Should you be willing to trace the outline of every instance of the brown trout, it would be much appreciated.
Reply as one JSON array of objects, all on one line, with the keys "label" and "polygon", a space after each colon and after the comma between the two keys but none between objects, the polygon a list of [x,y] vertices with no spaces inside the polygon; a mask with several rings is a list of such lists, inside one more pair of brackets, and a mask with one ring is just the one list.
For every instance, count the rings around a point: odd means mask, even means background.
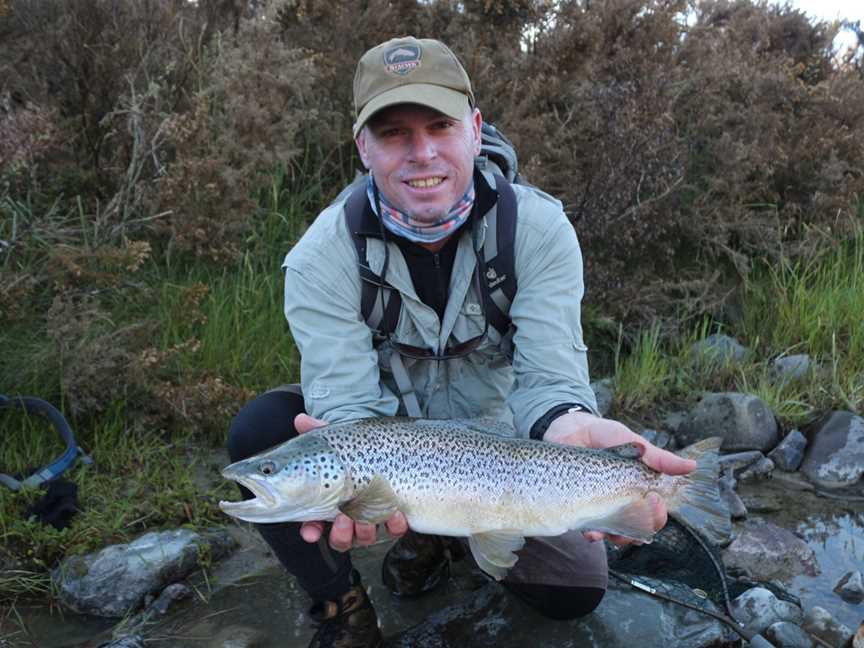
[{"label": "brown trout", "polygon": [[664,499],[671,515],[689,508],[699,509],[702,519],[719,526],[729,526],[728,514],[720,503],[717,486],[719,438],[708,439],[686,449],[681,455],[697,460],[698,468],[687,476],[670,476],[654,471],[639,460],[639,448],[631,444],[607,450],[592,449],[485,434],[482,423],[393,417],[364,419],[321,427],[224,469],[222,475],[247,487],[256,497],[244,501],[219,503],[224,513],[254,523],[331,520],[341,511],[358,522],[381,523],[397,510],[404,513],[411,528],[420,533],[466,537],[478,566],[498,580],[515,564],[525,536],[556,536],[571,530],[597,530],[649,542],[654,534],[647,494],[654,491]]}]

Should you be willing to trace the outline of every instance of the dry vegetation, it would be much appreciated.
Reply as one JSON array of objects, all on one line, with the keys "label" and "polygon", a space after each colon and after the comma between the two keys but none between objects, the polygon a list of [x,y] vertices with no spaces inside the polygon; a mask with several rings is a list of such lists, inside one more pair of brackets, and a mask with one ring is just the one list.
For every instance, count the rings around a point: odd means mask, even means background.
[{"label": "dry vegetation", "polygon": [[[279,262],[308,222],[359,168],[351,139],[351,83],[355,62],[367,48],[401,33],[440,38],[451,45],[469,70],[483,114],[515,141],[526,178],[563,200],[582,242],[586,262],[588,334],[606,320],[614,343],[620,326],[658,321],[648,336],[634,335],[634,362],[619,378],[638,409],[651,394],[678,390],[658,356],[660,335],[695,317],[730,323],[736,309],[766,356],[797,344],[822,316],[784,325],[790,331],[777,341],[764,318],[738,303],[742,280],[767,267],[810,268],[815,251],[838,250],[864,218],[864,33],[856,50],[838,53],[831,48],[838,25],[810,22],[796,10],[749,2],[662,0],[486,0],[475,2],[400,0],[337,3],[318,0],[0,0],[0,393],[30,393],[60,403],[103,469],[82,498],[100,532],[74,541],[21,520],[21,502],[7,492],[0,502],[0,534],[12,549],[39,546],[41,569],[63,554],[126,536],[146,524],[206,523],[218,515],[211,497],[187,485],[165,495],[189,471],[166,449],[187,432],[221,443],[231,415],[256,391],[296,378],[297,364],[280,310]],[[837,369],[848,351],[860,354],[861,338],[841,333],[856,330],[860,302],[849,302],[834,360],[830,390],[814,383],[811,407],[862,407],[864,374],[858,361]],[[167,484],[112,502],[117,514],[100,514],[98,495],[140,480],[132,456],[150,457]],[[785,279],[771,284],[760,308],[811,314],[825,304],[798,296]],[[0,450],[0,466],[35,461],[23,443]],[[794,270],[803,286],[817,273]],[[803,401],[783,392],[774,400]],[[837,269],[861,267],[833,261]],[[846,285],[828,273],[831,286]]]}]

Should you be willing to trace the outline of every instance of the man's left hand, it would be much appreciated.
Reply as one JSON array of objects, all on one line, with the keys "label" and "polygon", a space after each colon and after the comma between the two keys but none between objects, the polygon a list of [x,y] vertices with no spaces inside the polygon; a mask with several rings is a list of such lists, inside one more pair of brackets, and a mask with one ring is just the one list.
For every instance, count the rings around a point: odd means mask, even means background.
[{"label": "man's left hand", "polygon": [[[571,412],[558,417],[551,423],[544,436],[544,441],[600,449],[632,443],[642,447],[642,461],[653,470],[672,475],[684,475],[696,469],[696,461],[682,458],[670,452],[658,448],[617,421],[601,418],[585,412]],[[652,506],[652,516],[655,532],[663,528],[667,521],[667,512],[665,502],[655,493],[649,493],[647,497]],[[583,534],[588,539],[594,541],[607,537],[612,542],[619,544],[628,544],[635,541],[629,538],[595,531],[588,531]]]}]

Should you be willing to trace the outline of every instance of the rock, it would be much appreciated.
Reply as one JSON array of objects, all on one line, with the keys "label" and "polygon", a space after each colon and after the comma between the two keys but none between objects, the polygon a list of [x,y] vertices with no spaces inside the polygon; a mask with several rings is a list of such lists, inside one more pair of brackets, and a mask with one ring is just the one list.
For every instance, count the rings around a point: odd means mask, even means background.
[{"label": "rock", "polygon": [[601,416],[606,416],[610,410],[614,397],[614,383],[612,379],[608,378],[590,383],[590,386],[594,392],[597,404],[598,410]]},{"label": "rock", "polygon": [[128,636],[100,644],[97,648],[145,648],[145,643],[143,637],[139,635],[130,635]]},{"label": "rock", "polygon": [[802,574],[814,576],[820,572],[813,549],[790,531],[761,520],[748,520],[733,541],[723,552],[723,559],[727,567],[746,571],[753,579],[766,581],[774,579],[786,580]]},{"label": "rock", "polygon": [[718,485],[721,498],[728,509],[732,520],[747,519],[748,511],[746,506],[735,490],[735,480],[730,476],[719,479]]},{"label": "rock", "polygon": [[158,596],[147,608],[147,612],[151,615],[162,615],[166,614],[169,608],[177,601],[189,598],[192,594],[191,588],[182,583],[173,583],[164,588]]},{"label": "rock", "polygon": [[682,411],[672,411],[664,414],[661,419],[662,427],[670,432],[674,435],[676,435],[680,427],[687,418],[687,413]]},{"label": "rock", "polygon": [[608,591],[600,606],[587,616],[569,621],[551,622],[494,583],[488,583],[462,601],[434,612],[423,622],[387,640],[388,648],[496,648],[503,646],[532,646],[536,648],[575,646],[582,648],[607,648],[611,646],[646,646],[645,637],[663,638],[664,644],[678,648],[705,648],[727,644],[728,638],[722,624],[706,615],[645,595],[611,580]]},{"label": "rock", "polygon": [[774,415],[764,402],[754,395],[731,392],[707,394],[691,412],[678,431],[677,440],[682,445],[688,445],[705,438],[719,436],[724,439],[722,449],[728,452],[733,451],[756,450],[767,451],[773,448],[779,440],[777,424]]},{"label": "rock", "polygon": [[811,609],[806,615],[802,626],[804,630],[823,640],[832,646],[844,646],[853,637],[853,632],[846,626],[838,622],[828,611],[823,608],[816,606]]},{"label": "rock", "polygon": [[794,355],[778,357],[770,364],[775,377],[779,381],[789,381],[801,378],[807,375],[811,368],[812,364],[811,357],[807,354],[796,354]]},{"label": "rock", "polygon": [[649,442],[661,449],[668,449],[671,444],[671,438],[669,434],[665,432],[652,429],[644,429],[638,433]]},{"label": "rock", "polygon": [[238,625],[232,625],[220,629],[209,644],[213,648],[253,648],[268,645],[268,639],[264,631],[260,629]]},{"label": "rock", "polygon": [[748,630],[757,633],[761,633],[774,624],[782,621],[800,624],[804,617],[803,611],[797,606],[777,598],[770,590],[760,587],[756,587],[746,591],[732,601],[732,610],[736,619],[745,624]]},{"label": "rock", "polygon": [[784,505],[782,500],[778,496],[767,493],[763,493],[758,495],[749,495],[741,498],[745,507],[747,508],[748,512],[757,513],[772,513],[782,510]]},{"label": "rock", "polygon": [[720,334],[713,334],[693,344],[690,349],[691,355],[700,361],[713,365],[720,365],[729,362],[742,362],[748,354],[748,349],[737,342],[734,338]]},{"label": "rock", "polygon": [[216,560],[233,548],[235,542],[225,531],[198,533],[185,529],[148,533],[129,544],[113,545],[86,556],[74,556],[64,559],[60,566],[52,572],[52,578],[62,602],[70,609],[78,613],[107,617],[121,617],[141,606],[148,594],[158,592],[170,584],[183,578],[198,567],[200,548],[205,546],[211,559]]},{"label": "rock", "polygon": [[754,479],[770,477],[773,472],[775,466],[773,461],[767,457],[763,457],[746,468],[737,478],[741,481],[746,481]]},{"label": "rock", "polygon": [[854,636],[852,642],[852,648],[864,648],[864,622],[863,620]]},{"label": "rock", "polygon": [[864,418],[848,411],[838,411],[832,413],[830,417],[813,436],[800,469],[809,480],[821,488],[830,489],[846,487],[857,483],[864,474]]},{"label": "rock", "polygon": [[762,452],[756,450],[752,451],[740,452],[719,456],[719,462],[724,473],[731,474],[739,473],[751,465],[764,458],[765,456]]},{"label": "rock", "polygon": [[793,428],[784,438],[767,456],[774,461],[776,467],[787,472],[793,472],[797,470],[801,464],[807,444],[807,438],[798,430]]},{"label": "rock", "polygon": [[845,574],[837,584],[833,591],[838,594],[845,601],[854,604],[861,603],[864,599],[864,578],[861,571],[856,571]]},{"label": "rock", "polygon": [[765,630],[764,635],[772,644],[778,648],[813,648],[813,642],[811,638],[800,626],[790,622],[782,621],[773,624]]}]

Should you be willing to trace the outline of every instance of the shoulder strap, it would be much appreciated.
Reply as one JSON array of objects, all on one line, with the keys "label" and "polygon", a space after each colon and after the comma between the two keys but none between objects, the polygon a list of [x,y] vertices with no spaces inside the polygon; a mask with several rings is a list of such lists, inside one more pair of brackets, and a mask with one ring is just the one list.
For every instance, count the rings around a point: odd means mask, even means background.
[{"label": "shoulder strap", "polygon": [[507,334],[512,324],[508,313],[517,289],[517,279],[515,269],[515,243],[517,219],[517,206],[515,193],[510,183],[502,175],[494,174],[495,188],[498,195],[498,200],[485,216],[488,228],[483,250],[486,268],[485,280],[488,288],[486,296],[487,315],[491,324],[502,337]]},{"label": "shoulder strap", "polygon": [[358,255],[358,267],[361,280],[361,313],[369,328],[382,336],[394,331],[397,323],[401,306],[401,296],[398,290],[393,289],[390,285],[382,282],[381,277],[369,268],[366,251],[367,239],[360,232],[363,215],[368,206],[365,182],[360,184],[354,188],[346,202],[345,211],[348,228]]}]

